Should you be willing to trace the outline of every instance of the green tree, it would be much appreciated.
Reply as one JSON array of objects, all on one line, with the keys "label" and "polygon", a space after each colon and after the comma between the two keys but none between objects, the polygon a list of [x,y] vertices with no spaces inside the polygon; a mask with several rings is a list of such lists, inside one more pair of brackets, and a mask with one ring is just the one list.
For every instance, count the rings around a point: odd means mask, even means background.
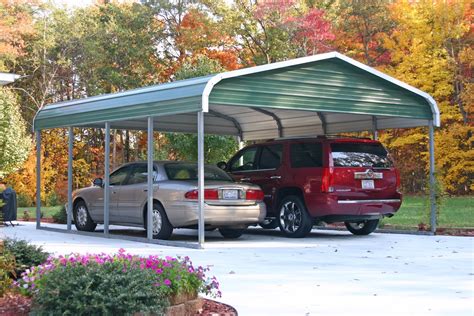
[{"label": "green tree", "polygon": [[[171,156],[180,160],[197,161],[197,134],[171,133],[166,133],[167,143],[162,149],[168,152]],[[207,163],[216,163],[220,161],[226,161],[230,158],[232,154],[236,152],[238,145],[234,137],[215,135],[206,135],[204,141],[205,150],[204,155]],[[202,76],[225,71],[223,67],[215,60],[203,55],[194,57],[196,59],[187,59],[176,72],[175,76],[177,81],[178,80]]]},{"label": "green tree", "polygon": [[12,92],[5,88],[0,88],[0,178],[18,169],[26,159],[31,145],[31,141],[30,138],[26,132],[26,126],[20,112],[16,96]]}]

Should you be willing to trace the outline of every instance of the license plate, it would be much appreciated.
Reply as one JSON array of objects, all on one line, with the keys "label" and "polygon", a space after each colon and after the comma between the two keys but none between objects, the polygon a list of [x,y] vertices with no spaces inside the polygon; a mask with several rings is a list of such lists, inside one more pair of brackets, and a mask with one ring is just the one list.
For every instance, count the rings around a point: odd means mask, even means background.
[{"label": "license plate", "polygon": [[222,190],[222,196],[224,200],[234,200],[238,199],[239,195],[239,191],[238,190],[234,190],[224,189],[226,190]]},{"label": "license plate", "polygon": [[362,182],[362,189],[373,189],[375,188],[374,184],[374,180],[361,180]]}]

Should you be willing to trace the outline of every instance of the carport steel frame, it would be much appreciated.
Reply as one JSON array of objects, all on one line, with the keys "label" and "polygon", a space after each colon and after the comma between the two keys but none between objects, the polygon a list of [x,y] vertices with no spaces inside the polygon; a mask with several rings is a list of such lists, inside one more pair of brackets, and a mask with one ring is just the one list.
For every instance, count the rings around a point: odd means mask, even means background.
[{"label": "carport steel frame", "polygon": [[[204,247],[204,163],[204,114],[207,113],[231,123],[236,130],[234,134],[241,141],[245,135],[246,129],[240,125],[247,122],[240,121],[229,115],[223,114],[209,107],[211,93],[215,86],[227,80],[237,79],[237,84],[233,88],[238,98],[240,93],[241,100],[235,100],[235,106],[240,107],[245,106],[274,120],[277,137],[287,136],[284,132],[284,122],[271,110],[281,109],[312,111],[317,114],[323,134],[337,133],[337,122],[328,122],[327,115],[334,113],[347,113],[355,116],[354,122],[361,124],[358,115],[370,116],[370,125],[364,125],[366,130],[371,130],[376,140],[379,128],[388,128],[397,127],[396,119],[400,118],[401,125],[405,127],[428,125],[429,132],[430,174],[429,172],[431,211],[430,221],[432,234],[436,231],[435,176],[434,145],[434,127],[440,125],[439,111],[436,103],[430,95],[336,52],[332,52],[272,64],[248,68],[196,79],[187,85],[193,85],[194,96],[201,96],[199,110],[187,108],[187,113],[197,113],[198,179],[198,243],[174,241],[157,241],[152,239],[153,179],[153,162],[154,152],[153,143],[154,117],[160,116],[156,112],[157,108],[149,108],[155,110],[155,114],[140,114],[140,118],[147,118],[147,142],[147,238],[142,241],[167,245],[200,248]],[[259,95],[263,101],[266,91],[252,91],[253,87],[246,90],[238,80],[250,78],[255,75],[268,75],[259,79],[274,82],[273,75],[281,75],[281,71],[305,71],[312,65],[316,67],[320,61],[335,61],[337,68],[324,70],[321,77],[314,76],[312,83],[320,84],[329,73],[339,91],[345,88],[342,84],[356,75],[369,76],[367,87],[361,87],[357,83],[347,91],[354,93],[349,99],[328,95],[315,96],[310,88],[310,96],[290,93],[280,95],[288,103],[282,107],[280,99],[276,99],[279,105],[257,104],[242,104],[246,98],[252,98],[254,93],[257,99]],[[49,229],[40,225],[41,192],[41,130],[47,128],[68,127],[68,191],[67,214],[67,232],[71,232],[72,212],[72,190],[73,126],[87,126],[84,122],[80,124],[73,124],[71,114],[62,114],[82,102],[112,102],[111,99],[134,94],[134,91],[70,101],[40,109],[34,118],[34,130],[36,134],[37,163],[36,219],[36,229]],[[118,121],[127,122],[127,117],[102,121],[105,128],[104,201],[104,236],[109,238],[109,205],[110,187],[109,183],[110,165],[110,136],[111,122]],[[325,102],[331,103],[339,101],[347,106],[348,102],[354,102],[354,106],[371,105],[382,112],[360,112],[363,106],[356,111],[335,106],[328,110]],[[167,96],[168,90],[158,91],[163,85],[156,88],[162,99],[175,100],[186,98],[190,96]],[[353,68],[360,73],[353,72],[341,79],[340,66],[341,61],[345,66]],[[300,108],[291,102],[300,102],[304,98],[321,102],[312,107],[311,102]],[[370,86],[370,82],[375,83],[374,78],[389,86],[386,90],[380,86]],[[407,115],[407,105],[414,106],[413,111],[419,111],[418,116]],[[218,91],[215,104],[226,104],[226,100],[222,101],[222,91]],[[177,88],[186,87],[187,81],[174,83]],[[200,84],[203,89],[196,95],[195,87]],[[136,94],[149,92],[155,88],[141,91],[137,90]],[[97,119],[92,127],[102,127]],[[311,136],[311,127],[303,132]],[[349,131],[364,130],[359,126]],[[300,85],[309,84],[302,79]],[[48,123],[48,114],[51,118],[53,123]],[[428,110],[423,110],[423,106],[429,106]],[[225,92],[226,85],[220,87]],[[277,85],[276,89],[285,89]],[[64,119],[60,124],[57,119]],[[379,122],[386,125],[379,127]],[[131,105],[142,105],[143,102]],[[360,96],[361,92],[368,93]],[[352,121],[345,121],[346,125]],[[386,117],[395,121],[386,120]],[[154,104],[159,104],[156,99]],[[173,84],[168,84],[173,88]]]}]

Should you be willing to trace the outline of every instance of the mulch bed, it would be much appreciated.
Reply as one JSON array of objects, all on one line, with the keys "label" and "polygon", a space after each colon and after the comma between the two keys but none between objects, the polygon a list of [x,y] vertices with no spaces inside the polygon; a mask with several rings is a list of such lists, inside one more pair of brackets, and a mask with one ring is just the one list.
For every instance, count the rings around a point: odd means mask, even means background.
[{"label": "mulch bed", "polygon": [[[0,298],[0,315],[5,316],[27,316],[30,310],[32,300],[20,294],[7,293],[4,297]],[[224,316],[237,316],[238,314],[235,308],[229,305],[211,300],[207,299],[203,299],[204,303],[202,309],[194,315],[209,316],[217,316],[215,315]]]},{"label": "mulch bed", "polygon": [[203,299],[204,302],[202,310],[198,313],[195,315],[214,316],[218,315],[221,316],[237,316],[238,314],[236,309],[229,305],[211,300],[207,299]]},{"label": "mulch bed", "polygon": [[2,297],[0,299],[0,315],[5,316],[25,316],[29,314],[31,303],[31,299],[20,294],[7,293]]}]

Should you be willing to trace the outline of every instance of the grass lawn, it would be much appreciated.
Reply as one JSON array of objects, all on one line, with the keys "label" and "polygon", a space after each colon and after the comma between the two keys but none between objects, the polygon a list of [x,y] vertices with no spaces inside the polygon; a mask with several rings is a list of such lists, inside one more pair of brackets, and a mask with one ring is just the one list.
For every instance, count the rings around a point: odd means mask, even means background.
[{"label": "grass lawn", "polygon": [[[17,213],[17,219],[22,220],[24,216],[24,212],[27,211],[31,220],[36,218],[36,209],[33,205],[33,207],[19,207]],[[46,218],[52,218],[53,214],[54,214],[60,210],[62,206],[52,206],[50,207],[41,207],[41,212],[43,213],[43,217]]]},{"label": "grass lawn", "polygon": [[[439,210],[438,226],[445,228],[474,228],[474,196],[469,196],[465,197],[445,197]],[[405,196],[400,210],[391,218],[385,218],[382,222],[382,224],[389,224],[398,228],[415,228],[419,223],[423,223],[429,226],[430,221],[429,212],[429,197],[425,196]]]}]

